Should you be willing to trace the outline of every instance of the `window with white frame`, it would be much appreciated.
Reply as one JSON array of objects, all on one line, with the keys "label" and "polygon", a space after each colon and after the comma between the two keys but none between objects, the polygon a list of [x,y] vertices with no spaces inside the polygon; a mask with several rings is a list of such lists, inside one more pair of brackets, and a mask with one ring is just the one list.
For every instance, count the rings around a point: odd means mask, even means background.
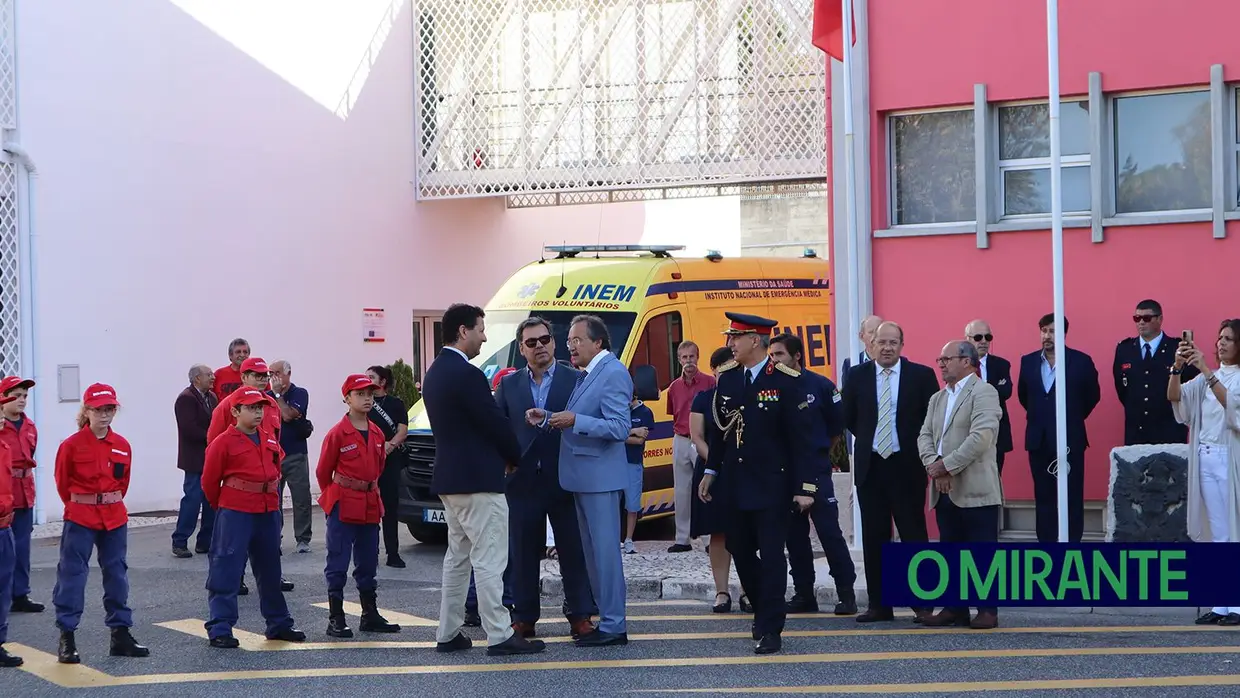
[{"label": "window with white frame", "polygon": [[1211,207],[1211,163],[1210,96],[1208,91],[1187,92],[1119,97],[1114,99],[1115,209],[1117,214],[1202,209]]},{"label": "window with white frame", "polygon": [[[1044,103],[998,107],[999,172],[998,193],[1003,217],[1048,216],[1052,208],[1049,128],[1049,104]],[[1088,213],[1091,205],[1090,186],[1090,127],[1088,101],[1066,101],[1061,104],[1060,121],[1062,208],[1065,215]]]},{"label": "window with white frame", "polygon": [[[1237,182],[1240,182],[1240,88],[1235,88],[1235,97],[1232,118],[1235,124],[1231,146],[1231,159],[1236,168],[1234,171],[1236,175]],[[1240,206],[1240,184],[1237,184],[1236,199],[1236,203]]]},{"label": "window with white frame", "polygon": [[893,224],[898,225],[919,225],[939,223],[973,221],[976,217],[974,143],[974,114],[972,109],[895,115],[889,117],[893,198]]}]

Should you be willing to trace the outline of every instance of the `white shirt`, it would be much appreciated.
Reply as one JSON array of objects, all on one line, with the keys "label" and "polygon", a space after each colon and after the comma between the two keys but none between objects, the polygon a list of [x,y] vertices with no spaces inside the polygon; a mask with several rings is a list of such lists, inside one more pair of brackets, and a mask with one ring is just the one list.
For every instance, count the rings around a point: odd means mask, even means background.
[{"label": "white shirt", "polygon": [[988,355],[980,357],[980,365],[981,377],[983,381],[988,381],[988,372],[987,363]]},{"label": "white shirt", "polygon": [[[1225,434],[1224,425],[1225,410],[1219,402],[1212,389],[1207,388],[1207,392],[1202,409],[1202,429],[1199,438],[1199,442],[1215,445],[1227,445],[1228,439]],[[1229,393],[1240,386],[1240,367],[1227,365],[1222,365],[1214,374]]]},{"label": "white shirt", "polygon": [[[972,373],[964,377],[953,386],[946,386],[944,389],[947,394],[943,425],[943,434],[947,433],[948,421],[951,415],[954,405],[962,390],[972,376]],[[939,457],[943,456],[943,435],[941,434],[937,447]]]},{"label": "white shirt", "polygon": [[604,358],[611,353],[609,351],[604,349],[594,356],[585,368],[584,370],[587,374],[593,371],[593,370],[603,358]]},{"label": "white shirt", "polygon": [[1145,356],[1145,347],[1149,346],[1151,358],[1155,354],[1156,354],[1163,338],[1164,334],[1160,333],[1157,337],[1150,341],[1139,338],[1139,344],[1140,356],[1143,360]]},{"label": "white shirt", "polygon": [[[875,361],[876,380],[876,403],[881,409],[881,403],[883,388],[883,381],[889,378],[891,385],[890,389],[891,401],[891,422],[892,426],[891,435],[892,453],[900,451],[896,425],[897,410],[898,404],[900,371],[902,362],[898,360],[890,369],[890,376],[884,376],[884,368]],[[877,453],[876,446],[873,451]]]},{"label": "white shirt", "polygon": [[750,383],[751,385],[756,382],[758,376],[769,360],[768,356],[754,366],[746,369],[750,375]]},{"label": "white shirt", "polygon": [[444,349],[448,349],[457,353],[469,363],[469,359],[464,352],[460,350],[455,347],[449,346],[444,346]]}]

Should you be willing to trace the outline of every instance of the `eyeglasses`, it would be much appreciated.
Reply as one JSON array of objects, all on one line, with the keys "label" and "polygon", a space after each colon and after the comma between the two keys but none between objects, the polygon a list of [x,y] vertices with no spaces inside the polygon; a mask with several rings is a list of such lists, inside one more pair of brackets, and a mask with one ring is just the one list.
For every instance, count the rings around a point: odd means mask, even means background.
[{"label": "eyeglasses", "polygon": [[1132,317],[1133,322],[1136,323],[1144,322],[1149,323],[1161,316],[1159,315],[1135,315],[1135,313]]},{"label": "eyeglasses", "polygon": [[949,361],[956,359],[965,359],[969,358],[964,356],[944,357],[941,356],[936,359],[936,363],[941,366],[945,366]]},{"label": "eyeglasses", "polygon": [[993,335],[989,333],[985,334],[975,334],[971,336],[972,340],[976,342],[980,342],[984,340],[988,342],[993,340]]},{"label": "eyeglasses", "polygon": [[576,346],[584,341],[582,337],[569,337],[566,341],[566,345],[571,348]]},{"label": "eyeglasses", "polygon": [[537,337],[527,339],[523,341],[524,346],[532,349],[539,345],[547,346],[552,340],[552,336],[548,334]]}]

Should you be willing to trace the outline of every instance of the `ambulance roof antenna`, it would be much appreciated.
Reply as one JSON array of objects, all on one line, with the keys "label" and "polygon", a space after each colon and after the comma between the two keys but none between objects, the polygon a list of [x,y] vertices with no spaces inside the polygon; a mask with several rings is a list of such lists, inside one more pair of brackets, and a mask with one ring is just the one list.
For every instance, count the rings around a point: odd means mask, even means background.
[{"label": "ambulance roof antenna", "polygon": [[597,227],[596,246],[596,259],[600,259],[602,221],[603,215],[602,208],[600,205],[599,210],[599,214]]},{"label": "ambulance roof antenna", "polygon": [[[564,267],[565,259],[561,254],[561,283],[555,297],[558,299],[562,297],[567,291],[565,284],[565,271]],[[566,239],[563,244],[566,246]]]},{"label": "ambulance roof antenna", "polygon": [[539,264],[543,264],[546,260],[545,255],[546,247],[545,242],[545,238],[542,245],[542,249],[540,249],[540,257]]}]

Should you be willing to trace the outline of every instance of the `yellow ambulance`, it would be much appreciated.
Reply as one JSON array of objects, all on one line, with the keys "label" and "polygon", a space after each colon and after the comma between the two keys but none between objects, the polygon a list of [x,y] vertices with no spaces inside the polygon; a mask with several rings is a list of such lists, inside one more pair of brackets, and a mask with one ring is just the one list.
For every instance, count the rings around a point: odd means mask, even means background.
[{"label": "yellow ambulance", "polygon": [[[671,254],[685,248],[677,246],[558,246],[545,248],[551,254],[516,271],[485,306],[488,341],[473,362],[490,378],[502,368],[524,366],[515,338],[515,327],[533,314],[552,322],[557,360],[568,361],[566,338],[571,317],[587,313],[599,316],[608,327],[613,351],[632,371],[649,377],[651,366],[659,397],[644,399],[657,419],[646,446],[642,518],[663,517],[673,513],[672,420],[666,408],[666,389],[679,374],[676,348],[682,340],[692,340],[699,346],[701,370],[709,370],[709,355],[724,343],[725,311],[755,314],[777,320],[777,330],[798,335],[805,345],[804,367],[832,378],[831,353],[829,263],[807,252],[803,258],[724,258],[714,252],[702,258],[677,258]],[[404,472],[400,506],[401,519],[417,539],[428,542],[445,540],[442,505],[429,491],[435,442],[421,401],[409,410],[408,464]]]}]

